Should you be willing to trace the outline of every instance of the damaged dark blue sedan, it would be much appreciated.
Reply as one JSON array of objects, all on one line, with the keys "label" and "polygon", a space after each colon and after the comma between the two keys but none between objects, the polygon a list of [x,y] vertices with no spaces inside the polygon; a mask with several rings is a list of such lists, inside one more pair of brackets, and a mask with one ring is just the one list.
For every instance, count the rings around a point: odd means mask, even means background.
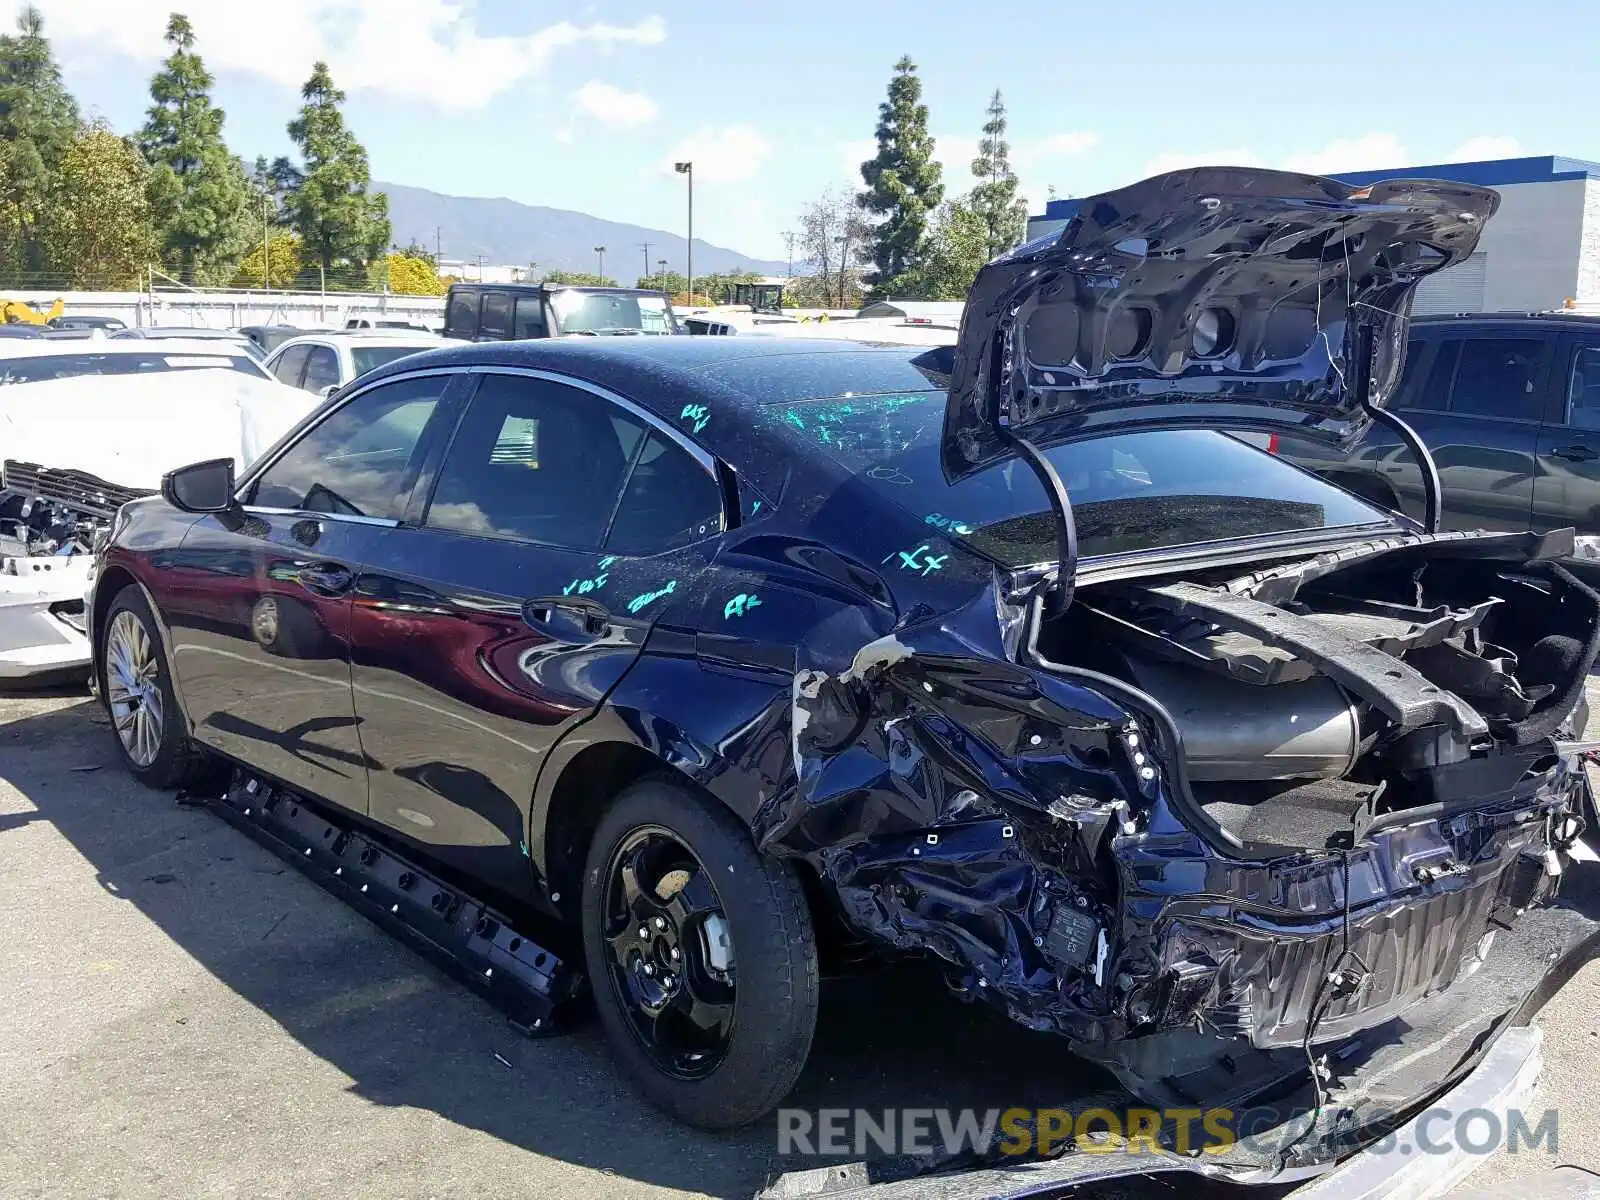
[{"label": "damaged dark blue sedan", "polygon": [[527,934],[541,912],[581,929],[582,962],[616,1056],[651,1099],[682,1120],[711,1127],[749,1122],[776,1106],[800,1074],[813,1035],[821,949],[932,956],[956,988],[1071,1042],[1153,1103],[1227,1102],[1297,1077],[1331,1080],[1351,1039],[1410,1015],[1516,940],[1559,883],[1592,809],[1580,758],[1584,679],[1600,640],[1600,598],[1563,568],[1571,534],[1443,534],[1382,510],[1222,431],[1292,431],[1348,444],[1376,420],[1402,365],[1404,316],[1416,280],[1468,256],[1497,201],[1478,187],[1402,181],[1359,191],[1307,176],[1217,169],[1177,173],[1086,201],[1070,227],[984,268],[953,351],[766,338],[588,338],[460,346],[401,359],[345,388],[236,481],[225,462],[172,472],[160,495],[125,505],[100,553],[91,617],[97,682],[131,771],[153,787],[188,785],[226,765],[225,802],[431,944],[472,960],[479,978],[556,1002],[576,968]]}]

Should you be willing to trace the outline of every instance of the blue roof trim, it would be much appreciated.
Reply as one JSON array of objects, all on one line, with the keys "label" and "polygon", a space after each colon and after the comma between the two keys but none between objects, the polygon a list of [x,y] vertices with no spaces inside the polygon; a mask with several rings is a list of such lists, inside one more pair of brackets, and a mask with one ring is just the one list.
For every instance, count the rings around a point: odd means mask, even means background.
[{"label": "blue roof trim", "polygon": [[[1353,186],[1362,186],[1386,180],[1403,178],[1430,179],[1492,187],[1600,178],[1600,163],[1561,156],[1534,156],[1519,158],[1425,165],[1336,174],[1331,177]],[[1075,199],[1058,199],[1047,202],[1044,214],[1030,217],[1030,221],[1049,220],[1067,220],[1077,214],[1081,203]]]}]

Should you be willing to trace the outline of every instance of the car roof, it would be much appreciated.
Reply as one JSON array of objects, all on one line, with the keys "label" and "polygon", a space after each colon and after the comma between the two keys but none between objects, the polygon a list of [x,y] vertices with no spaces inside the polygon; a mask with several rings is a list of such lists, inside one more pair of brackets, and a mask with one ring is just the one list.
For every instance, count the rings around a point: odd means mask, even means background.
[{"label": "car roof", "polygon": [[1600,316],[1567,311],[1535,312],[1498,311],[1478,313],[1439,314],[1413,317],[1411,323],[1416,328],[1442,328],[1456,326],[1502,324],[1517,324],[1569,329],[1574,328],[1591,329],[1600,325]]},{"label": "car roof", "polygon": [[218,344],[219,339],[162,338],[157,346],[144,339],[105,339],[39,337],[19,340],[0,349],[0,356],[9,357],[96,354],[145,354],[180,355],[189,354],[213,356],[229,353],[232,347]]}]

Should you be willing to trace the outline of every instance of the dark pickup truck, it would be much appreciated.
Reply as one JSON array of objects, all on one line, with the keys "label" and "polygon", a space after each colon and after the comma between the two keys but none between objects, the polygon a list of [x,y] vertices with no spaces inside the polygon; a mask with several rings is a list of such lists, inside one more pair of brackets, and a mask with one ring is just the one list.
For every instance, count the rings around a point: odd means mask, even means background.
[{"label": "dark pickup truck", "polygon": [[[1540,530],[1574,527],[1580,535],[1600,535],[1600,318],[1566,313],[1421,317],[1412,322],[1404,376],[1391,406],[1414,427],[1433,453],[1443,488],[1443,525],[1445,529]],[[1327,447],[1287,436],[1275,440],[1276,452],[1363,496],[1422,519],[1424,499],[1422,478],[1414,458],[1393,432],[1376,425],[1347,457],[1331,457]]]}]

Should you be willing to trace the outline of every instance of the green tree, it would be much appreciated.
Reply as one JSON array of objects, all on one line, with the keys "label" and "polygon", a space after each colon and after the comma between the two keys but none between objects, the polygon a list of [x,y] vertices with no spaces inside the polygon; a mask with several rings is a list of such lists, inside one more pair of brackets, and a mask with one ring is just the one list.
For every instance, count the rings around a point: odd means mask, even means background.
[{"label": "green tree", "polygon": [[987,108],[987,118],[979,144],[979,154],[970,167],[979,181],[970,194],[967,204],[982,222],[985,230],[985,261],[993,258],[1021,242],[1026,234],[1027,205],[1017,194],[1018,181],[1009,161],[1009,146],[1005,136],[1007,128],[1006,111],[1001,92],[996,89]]},{"label": "green tree", "polygon": [[618,284],[615,279],[598,275],[594,273],[553,270],[545,274],[545,282],[590,287],[614,287]]},{"label": "green tree", "polygon": [[222,136],[225,114],[210,101],[213,78],[193,49],[195,37],[187,17],[174,12],[169,19],[165,39],[173,51],[149,86],[153,102],[137,142],[151,166],[150,201],[165,266],[186,283],[222,283],[233,273],[236,260],[250,239],[252,192],[242,164],[229,153]]},{"label": "green tree", "polygon": [[[232,287],[257,289],[262,288],[287,289],[294,285],[302,270],[300,238],[292,233],[281,229],[273,232],[264,250],[259,241],[241,261],[231,282]],[[264,272],[264,257],[270,259],[269,270]]]},{"label": "green tree", "polygon": [[285,209],[289,222],[300,235],[308,265],[319,265],[330,278],[342,267],[347,279],[359,272],[364,279],[367,266],[385,252],[391,233],[386,195],[368,193],[371,181],[367,152],[346,126],[341,107],[346,95],[335,87],[326,64],[318,61],[301,93],[305,105],[287,129],[299,149],[304,165],[285,172],[273,168],[285,187]]},{"label": "green tree", "polygon": [[399,249],[398,253],[406,257],[424,262],[437,269],[437,257],[433,249],[413,240],[405,246]]},{"label": "green tree", "polygon": [[874,292],[879,295],[899,294],[922,269],[927,253],[927,229],[930,216],[944,197],[940,166],[933,158],[935,143],[928,131],[928,109],[921,101],[921,83],[911,58],[901,57],[889,84],[887,100],[880,105],[877,129],[878,152],[874,158],[862,164],[861,173],[867,189],[858,196],[861,206],[880,219],[872,231],[871,260],[875,269]]},{"label": "green tree", "polygon": [[992,256],[989,252],[990,229],[984,216],[969,198],[944,202],[936,212],[929,239],[930,251],[926,261],[913,285],[917,294],[936,300],[964,300],[979,271]]},{"label": "green tree", "polygon": [[72,287],[93,290],[110,290],[134,287],[154,250],[155,240],[148,204],[148,167],[135,145],[99,124],[86,127],[64,156],[52,180],[49,216],[41,228],[49,266],[69,279]]},{"label": "green tree", "polygon": [[66,90],[43,29],[43,20],[37,8],[28,4],[17,17],[17,34],[0,36],[0,266],[14,270],[38,271],[45,266],[47,252],[40,237],[47,210],[52,175],[74,144],[80,128],[77,104]]}]

